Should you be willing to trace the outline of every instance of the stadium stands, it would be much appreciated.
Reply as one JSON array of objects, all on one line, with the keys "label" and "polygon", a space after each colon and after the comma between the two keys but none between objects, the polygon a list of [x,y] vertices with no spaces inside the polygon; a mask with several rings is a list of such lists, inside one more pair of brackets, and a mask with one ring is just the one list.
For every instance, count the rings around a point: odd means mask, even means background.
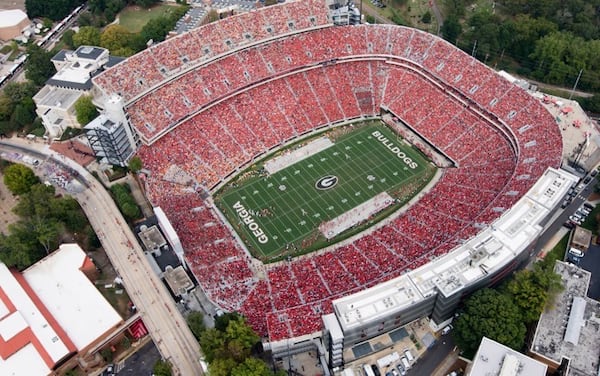
[{"label": "stadium stands", "polygon": [[[271,7],[211,24],[152,47],[96,77],[93,82],[105,93],[118,91],[126,98],[131,122],[147,143],[138,152],[150,174],[146,179],[148,196],[155,206],[161,206],[180,235],[189,265],[210,299],[224,308],[240,310],[259,333],[275,340],[311,333],[320,329],[320,316],[331,311],[332,300],[397,276],[446,253],[500,216],[530,187],[548,166],[559,166],[561,138],[554,120],[535,99],[496,75],[493,71],[435,36],[404,27],[381,25],[329,27],[319,0],[309,0]],[[265,273],[256,273],[251,259],[207,202],[200,200],[199,187],[209,190],[252,161],[254,157],[316,128],[347,119],[379,115],[382,104],[459,165],[446,171],[436,185],[415,205],[385,225],[354,242],[326,252],[264,266]],[[316,25],[318,30],[305,31]]]}]

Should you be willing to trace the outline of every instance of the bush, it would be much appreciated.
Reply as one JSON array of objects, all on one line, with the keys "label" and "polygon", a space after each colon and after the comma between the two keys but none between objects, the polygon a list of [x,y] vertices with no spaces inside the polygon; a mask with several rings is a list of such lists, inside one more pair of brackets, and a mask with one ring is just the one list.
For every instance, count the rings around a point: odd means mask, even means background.
[{"label": "bush", "polygon": [[110,189],[117,204],[122,213],[126,218],[129,221],[137,219],[141,217],[141,212],[134,198],[131,193],[130,187],[126,184],[114,184]]}]

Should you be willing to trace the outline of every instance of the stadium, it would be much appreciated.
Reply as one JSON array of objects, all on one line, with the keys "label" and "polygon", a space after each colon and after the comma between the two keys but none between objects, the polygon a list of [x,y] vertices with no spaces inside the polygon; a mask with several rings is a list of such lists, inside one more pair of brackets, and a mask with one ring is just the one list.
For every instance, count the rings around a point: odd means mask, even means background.
[{"label": "stadium", "polygon": [[[328,5],[322,0],[292,1],[225,18],[157,44],[94,77],[94,84],[104,98],[119,95],[125,112],[141,143],[138,154],[144,162],[146,193],[152,204],[165,212],[183,244],[186,262],[209,299],[221,309],[241,312],[275,352],[305,347],[307,339],[326,337],[331,367],[341,364],[337,343],[348,346],[423,316],[430,316],[434,325],[445,325],[464,296],[474,289],[497,281],[525,261],[542,222],[577,179],[559,169],[563,142],[556,122],[539,101],[489,68],[442,39],[415,29],[389,25],[334,25]],[[231,202],[240,218],[254,232],[241,233],[215,202],[215,195],[252,167],[274,156],[285,157],[290,145],[300,142],[302,152],[318,137],[368,121],[383,124],[398,137],[394,142],[409,144],[435,172],[398,210],[365,230],[315,251],[266,263],[251,254],[243,237],[263,235],[258,214],[252,220],[237,198]]]}]

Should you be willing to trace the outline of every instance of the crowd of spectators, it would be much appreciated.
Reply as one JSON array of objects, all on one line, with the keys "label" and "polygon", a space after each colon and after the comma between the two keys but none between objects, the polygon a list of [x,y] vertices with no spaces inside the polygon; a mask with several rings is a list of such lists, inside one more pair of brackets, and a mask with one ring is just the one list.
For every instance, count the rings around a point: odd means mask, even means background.
[{"label": "crowd of spectators", "polygon": [[[508,210],[533,184],[548,166],[557,166],[560,160],[560,133],[553,119],[534,98],[494,74],[491,70],[440,39],[413,29],[381,25],[332,27],[271,41],[198,67],[134,102],[128,109],[135,126],[151,137],[196,111],[200,111],[148,146],[141,147],[139,154],[150,173],[146,178],[148,195],[154,205],[162,207],[179,234],[193,272],[210,299],[226,309],[240,310],[259,333],[275,340],[319,331],[322,314],[332,312],[331,300],[399,276],[445,254]],[[446,170],[436,185],[421,200],[385,225],[354,242],[329,251],[268,265],[260,272],[210,205],[200,195],[262,153],[318,127],[344,119],[377,115],[382,104],[458,164]],[[169,180],[166,173],[174,164],[193,178],[195,182],[183,185]],[[230,26],[246,31],[245,17],[239,16],[213,27],[222,38]],[[284,20],[261,10],[255,16],[278,29],[291,28]],[[310,7],[303,8],[294,17],[310,17]],[[156,59],[157,47],[138,61]],[[194,43],[185,35],[171,43]],[[179,63],[156,61],[171,70]],[[335,58],[340,60],[315,66],[311,64]],[[131,90],[129,99],[141,92],[137,89]],[[492,121],[482,119],[479,113],[484,112]],[[500,132],[500,125],[512,135]],[[238,37],[232,44],[245,42]],[[173,56],[164,50],[160,56]],[[217,56],[215,41],[212,53]]]},{"label": "crowd of spectators", "polygon": [[298,0],[239,14],[199,27],[146,49],[94,78],[95,83],[107,94],[119,93],[127,102],[147,90],[199,63],[262,40],[328,24],[327,11],[323,0]]}]

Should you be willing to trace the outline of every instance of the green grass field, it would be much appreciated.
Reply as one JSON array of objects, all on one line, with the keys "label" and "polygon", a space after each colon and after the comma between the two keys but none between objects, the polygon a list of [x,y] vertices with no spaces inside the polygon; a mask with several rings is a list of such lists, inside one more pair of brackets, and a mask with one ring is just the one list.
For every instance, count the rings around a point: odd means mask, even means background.
[{"label": "green grass field", "polygon": [[[304,253],[329,244],[318,230],[319,224],[337,217],[385,190],[399,202],[378,215],[381,219],[397,209],[421,190],[434,175],[435,169],[418,151],[398,137],[381,122],[373,122],[366,125],[356,127],[353,131],[346,131],[334,140],[334,145],[271,175],[259,173],[261,164],[253,171],[245,173],[216,196],[216,202],[252,253],[263,260],[275,260],[287,255]],[[336,176],[339,181],[330,189],[316,189],[317,180],[330,175]],[[244,223],[241,218],[245,216],[240,210],[248,211],[254,224]],[[374,136],[374,132],[378,132],[389,140],[387,146]],[[401,151],[417,165],[411,167],[410,163],[397,156]],[[343,233],[330,241],[338,241],[350,235]],[[372,224],[367,222],[358,229],[346,230],[356,232]]]},{"label": "green grass field", "polygon": [[147,9],[137,6],[129,6],[127,7],[119,13],[119,25],[125,27],[129,32],[134,33],[141,31],[143,27],[150,19],[159,17],[169,13],[175,8],[170,5],[157,5]]}]

